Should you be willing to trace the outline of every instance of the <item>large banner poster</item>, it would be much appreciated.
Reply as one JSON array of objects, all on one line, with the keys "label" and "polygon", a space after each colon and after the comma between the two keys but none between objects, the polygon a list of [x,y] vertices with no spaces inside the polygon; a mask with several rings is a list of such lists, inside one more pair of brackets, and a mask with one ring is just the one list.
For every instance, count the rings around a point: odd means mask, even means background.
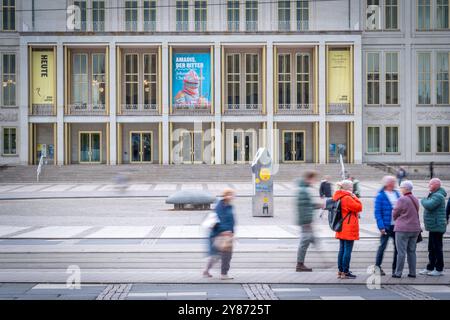
[{"label": "large banner poster", "polygon": [[32,51],[32,105],[53,105],[55,101],[54,93],[55,84],[54,61],[54,54],[53,50],[51,51]]},{"label": "large banner poster", "polygon": [[328,59],[327,63],[328,67],[327,73],[328,81],[328,105],[349,105],[351,102],[351,71],[351,64],[350,49],[340,49],[330,49],[328,52]]},{"label": "large banner poster", "polygon": [[211,104],[211,60],[210,53],[174,53],[172,59],[172,98],[173,104],[176,108],[181,109],[209,108]]}]

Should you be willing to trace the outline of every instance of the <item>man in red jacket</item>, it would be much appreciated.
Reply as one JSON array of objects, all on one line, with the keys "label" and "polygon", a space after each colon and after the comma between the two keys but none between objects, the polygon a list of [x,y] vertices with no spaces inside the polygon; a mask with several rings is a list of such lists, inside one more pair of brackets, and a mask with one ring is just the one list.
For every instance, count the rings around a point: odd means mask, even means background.
[{"label": "man in red jacket", "polygon": [[344,180],[341,184],[341,189],[336,191],[333,197],[333,201],[341,200],[341,210],[343,221],[342,226],[342,230],[336,233],[336,238],[340,240],[340,247],[338,257],[338,278],[343,279],[353,279],[357,277],[349,271],[351,257],[354,241],[359,239],[359,214],[362,210],[362,205],[359,199],[352,193],[353,187],[352,181],[348,180]]}]

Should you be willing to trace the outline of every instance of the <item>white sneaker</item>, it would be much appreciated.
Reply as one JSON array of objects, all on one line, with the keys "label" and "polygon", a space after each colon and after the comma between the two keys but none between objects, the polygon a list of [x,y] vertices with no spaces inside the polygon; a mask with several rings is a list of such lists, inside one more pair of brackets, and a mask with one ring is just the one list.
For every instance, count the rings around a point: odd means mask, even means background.
[{"label": "white sneaker", "polygon": [[220,278],[222,280],[231,280],[234,278],[228,275],[221,275]]},{"label": "white sneaker", "polygon": [[424,269],[418,273],[421,275],[427,275],[432,271],[426,270],[428,269]]},{"label": "white sneaker", "polygon": [[429,276],[442,276],[443,274],[443,272],[441,271],[437,271],[436,269],[428,273]]}]

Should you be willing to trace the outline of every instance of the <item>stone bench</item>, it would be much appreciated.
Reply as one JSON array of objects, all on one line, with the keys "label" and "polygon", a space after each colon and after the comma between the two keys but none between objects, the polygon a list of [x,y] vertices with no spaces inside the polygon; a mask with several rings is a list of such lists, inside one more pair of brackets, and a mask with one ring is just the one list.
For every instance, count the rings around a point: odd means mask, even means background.
[{"label": "stone bench", "polygon": [[210,205],[216,201],[216,197],[210,193],[206,191],[200,190],[183,190],[175,193],[167,198],[165,202],[168,204],[174,204],[174,209],[183,210],[185,209],[204,210],[210,209]]}]

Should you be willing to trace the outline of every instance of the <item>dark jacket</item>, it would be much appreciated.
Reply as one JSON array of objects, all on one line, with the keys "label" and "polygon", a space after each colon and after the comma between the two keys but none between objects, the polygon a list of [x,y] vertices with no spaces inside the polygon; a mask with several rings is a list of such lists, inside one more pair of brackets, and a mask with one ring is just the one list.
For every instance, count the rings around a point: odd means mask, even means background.
[{"label": "dark jacket", "polygon": [[360,189],[359,180],[354,179],[353,182],[353,194],[359,198],[361,197],[361,191]]},{"label": "dark jacket", "polygon": [[448,224],[450,217],[450,197],[447,203],[446,210],[446,216],[447,224]]},{"label": "dark jacket", "polygon": [[310,185],[305,182],[302,179],[299,183],[299,188],[297,196],[297,207],[298,221],[297,219],[299,225],[303,225],[312,223],[315,210],[319,206],[313,202],[312,196],[310,190]]},{"label": "dark jacket", "polygon": [[215,237],[221,233],[226,231],[230,231],[234,233],[235,221],[233,206],[229,204],[225,204],[224,200],[219,200],[215,208],[215,211],[218,217],[219,221],[211,231],[209,238],[209,253],[212,255],[217,253],[217,249],[213,245]]},{"label": "dark jacket", "polygon": [[421,230],[419,215],[418,211],[420,207],[418,199],[411,194],[412,193],[407,193],[398,199],[396,205],[393,210],[393,217],[395,221],[394,232],[420,232]]},{"label": "dark jacket", "polygon": [[[383,188],[379,190],[377,195],[375,199],[374,212],[375,217],[377,224],[378,230],[386,229],[391,227],[392,217],[392,212],[393,208],[389,199],[385,193]],[[398,191],[394,190],[397,196],[397,199],[401,197]]]},{"label": "dark jacket", "polygon": [[402,169],[399,169],[397,172],[397,177],[398,179],[402,179],[407,177],[407,173],[406,170]]},{"label": "dark jacket", "polygon": [[431,193],[430,192],[427,198],[421,200],[421,203],[424,208],[424,217],[425,229],[430,232],[438,232],[445,233],[447,224],[446,218],[445,205],[445,198],[447,195],[446,191],[442,188],[440,188],[436,191]]},{"label": "dark jacket", "polygon": [[319,191],[320,197],[331,198],[332,196],[332,187],[330,182],[326,181],[322,181],[320,185]]}]

